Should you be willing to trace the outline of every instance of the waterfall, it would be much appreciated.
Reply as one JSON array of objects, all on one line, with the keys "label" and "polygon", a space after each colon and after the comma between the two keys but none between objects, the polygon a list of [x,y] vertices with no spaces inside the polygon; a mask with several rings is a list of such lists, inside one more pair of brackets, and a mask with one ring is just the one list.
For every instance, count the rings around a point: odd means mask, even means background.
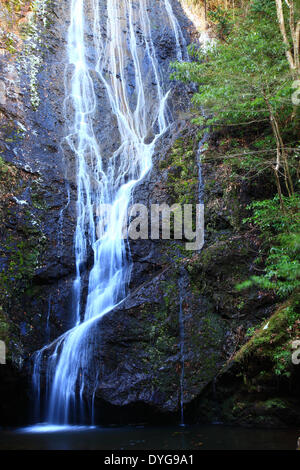
[{"label": "waterfall", "polygon": [[[71,0],[70,11],[70,24],[67,36],[67,54],[68,60],[66,77],[71,76],[70,80],[66,80],[66,103],[73,111],[67,123],[68,129],[65,139],[76,159],[77,189],[77,220],[74,240],[76,276],[73,285],[74,306],[74,326],[54,342],[36,353],[33,378],[39,402],[42,362],[46,352],[46,420],[50,423],[62,424],[81,420],[84,413],[84,394],[88,375],[92,374],[96,384],[98,377],[91,360],[95,346],[92,334],[95,324],[125,298],[131,267],[122,232],[133,190],[150,170],[156,143],[166,131],[172,121],[167,105],[169,90],[165,89],[151,31],[151,23],[149,15],[150,0],[140,0],[135,3],[130,0],[108,0],[106,6],[106,28],[102,26],[99,0],[91,0],[92,18],[86,14],[86,0]],[[119,144],[108,159],[103,157],[95,128],[95,117],[98,109],[95,81],[103,87],[110,111],[116,120],[116,140]],[[175,39],[176,49],[173,58],[182,59],[185,48],[184,39],[169,0],[160,0],[160,6],[164,9]],[[85,308],[82,300],[83,269],[90,247],[93,254],[93,265],[89,275],[87,298]],[[143,66],[146,57],[148,73],[154,85],[151,93],[147,92]],[[86,27],[92,32],[93,59],[88,53]],[[134,91],[128,89],[128,63],[133,77]],[[111,209],[104,214],[100,209],[106,205]],[[95,389],[91,394],[94,402]]]},{"label": "waterfall", "polygon": [[180,350],[180,361],[181,365],[180,380],[180,413],[181,415],[180,426],[184,426],[184,370],[184,359],[185,361],[184,352],[185,333],[184,326],[183,306],[182,289],[183,289],[182,282],[184,278],[181,274],[178,282],[179,292],[179,328]]}]

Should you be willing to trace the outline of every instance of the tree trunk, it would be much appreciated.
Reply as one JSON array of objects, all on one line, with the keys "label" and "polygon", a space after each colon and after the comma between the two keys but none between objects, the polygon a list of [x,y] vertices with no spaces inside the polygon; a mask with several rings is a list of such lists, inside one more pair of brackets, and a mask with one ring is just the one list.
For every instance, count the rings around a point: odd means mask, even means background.
[{"label": "tree trunk", "polygon": [[276,164],[273,168],[275,173],[277,188],[280,200],[280,203],[283,208],[282,192],[281,188],[279,175],[281,166],[283,167],[284,180],[287,192],[290,197],[294,193],[294,189],[292,179],[290,174],[288,160],[286,152],[281,135],[278,123],[276,118],[274,114],[270,103],[266,95],[264,93],[264,98],[269,112],[269,116],[272,129],[276,142]]},{"label": "tree trunk", "polygon": [[[282,0],[275,0],[276,2],[276,7],[279,26],[283,41],[286,47],[286,55],[290,68],[294,74],[296,68],[294,59],[288,39],[286,31],[283,9]],[[293,2],[293,0],[291,0],[291,4],[289,4],[290,12],[290,18],[291,16],[291,6],[290,6]]]}]

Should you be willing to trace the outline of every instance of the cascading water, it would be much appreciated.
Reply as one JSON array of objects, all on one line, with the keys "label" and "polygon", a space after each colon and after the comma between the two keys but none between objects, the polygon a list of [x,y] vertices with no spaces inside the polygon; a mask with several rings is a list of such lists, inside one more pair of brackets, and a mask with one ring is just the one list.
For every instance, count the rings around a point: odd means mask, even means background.
[{"label": "cascading water", "polygon": [[182,283],[183,283],[184,278],[181,274],[178,284],[179,292],[179,329],[180,351],[180,363],[181,363],[180,382],[180,425],[184,427],[184,365],[185,359],[184,352],[185,334],[184,323],[183,300],[183,287]]},{"label": "cascading water", "polygon": [[[74,327],[52,343],[36,353],[33,378],[39,407],[41,372],[44,356],[48,354],[46,365],[46,420],[51,423],[67,423],[83,419],[83,395],[85,390],[87,374],[94,374],[94,383],[98,380],[98,372],[94,371],[91,361],[94,345],[92,333],[95,323],[125,298],[131,267],[126,251],[126,242],[123,237],[123,230],[133,189],[150,170],[156,143],[170,125],[170,118],[167,106],[169,91],[164,89],[151,32],[149,13],[150,0],[140,0],[134,4],[131,0],[108,0],[106,8],[107,21],[105,35],[101,26],[99,1],[92,0],[92,19],[85,15],[85,0],[71,0],[67,50],[71,79],[66,88],[66,102],[73,110],[73,117],[69,120],[66,141],[76,158],[77,184],[77,221],[75,235],[76,276],[73,286],[75,311]],[[103,85],[111,112],[116,118],[118,135],[116,139],[120,144],[108,160],[103,158],[95,130],[95,116],[97,108],[94,78]],[[161,0],[161,7],[165,9],[169,23],[174,35],[176,47],[174,58],[182,59],[185,48],[183,36],[169,0]],[[89,247],[93,250],[94,263],[89,275],[87,299],[84,312],[82,302],[82,268],[86,260]],[[86,45],[86,26],[92,28],[93,36],[94,62],[92,66]],[[148,64],[148,74],[155,85],[151,94],[146,89],[146,82],[143,72],[145,56]],[[128,90],[128,63],[134,78],[134,92]],[[105,216],[101,210],[106,205],[111,205]]]}]

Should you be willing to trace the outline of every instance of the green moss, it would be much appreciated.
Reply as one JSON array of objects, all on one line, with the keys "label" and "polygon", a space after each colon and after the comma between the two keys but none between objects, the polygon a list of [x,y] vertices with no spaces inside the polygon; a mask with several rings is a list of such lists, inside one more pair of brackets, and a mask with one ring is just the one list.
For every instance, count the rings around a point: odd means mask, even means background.
[{"label": "green moss", "polygon": [[1,156],[0,157],[0,176],[4,176],[9,170],[10,166],[5,162]]},{"label": "green moss", "polygon": [[292,356],[291,342],[296,339],[300,339],[300,327],[299,294],[298,293],[278,308],[276,312],[271,316],[269,320],[263,322],[260,328],[256,330],[251,338],[238,352],[234,357],[234,361],[243,363],[249,357],[266,358],[272,362],[273,366],[273,372],[277,375],[284,375],[289,376],[291,372],[291,354]]},{"label": "green moss", "polygon": [[3,342],[8,343],[9,335],[9,324],[6,317],[3,313],[3,310],[1,306],[0,307],[0,340],[5,341]]},{"label": "green moss", "polygon": [[251,253],[248,243],[241,238],[227,236],[226,240],[219,240],[212,244],[202,249],[201,253],[194,256],[189,262],[187,269],[191,277],[191,283],[193,292],[201,294],[210,300],[211,303],[217,306],[220,305],[224,313],[231,317],[237,317],[247,311],[251,302],[251,295],[245,297],[244,293],[236,291],[235,286],[248,272],[249,260]]},{"label": "green moss", "polygon": [[[1,241],[0,250],[2,262],[0,273],[0,335],[5,335],[9,353],[9,357],[13,357],[15,350],[20,350],[21,346],[20,333],[17,326],[23,321],[28,321],[28,317],[22,317],[26,315],[23,304],[27,293],[34,289],[33,280],[36,270],[39,267],[46,244],[46,239],[42,227],[43,211],[27,204],[17,204],[16,199],[20,198],[23,191],[33,185],[32,177],[0,158],[0,193],[1,197],[0,212],[0,233]],[[7,219],[12,225],[12,229],[7,223]],[[20,357],[19,352],[15,356]]]},{"label": "green moss", "polygon": [[196,151],[195,146],[198,140],[188,134],[176,140],[169,154],[167,155],[166,159],[160,162],[160,169],[162,170],[168,167],[168,176],[167,183],[168,191],[174,202],[181,204],[191,204],[197,201],[198,169],[196,159]]},{"label": "green moss", "polygon": [[[17,54],[17,60],[29,78],[29,86],[30,100],[32,107],[36,110],[39,105],[40,101],[38,90],[38,75],[40,71],[42,63],[44,51],[47,47],[44,35],[50,22],[48,7],[50,2],[47,0],[31,0],[25,4],[18,0],[9,0],[1,4],[3,12],[0,19],[0,23],[3,23],[3,28],[0,27],[0,39],[6,50],[10,54]],[[26,22],[23,21],[21,27],[18,20],[26,18]],[[21,6],[27,10],[22,12]]]},{"label": "green moss", "polygon": [[142,306],[140,314],[144,320],[144,328],[148,333],[149,337],[149,341],[144,344],[142,359],[144,365],[145,373],[151,372],[152,376],[152,381],[153,387],[157,387],[162,391],[166,392],[172,387],[172,383],[176,382],[176,376],[172,379],[170,379],[170,370],[167,375],[164,370],[165,362],[171,351],[176,353],[177,345],[177,339],[170,329],[170,320],[167,307],[165,304],[159,305],[151,304]]},{"label": "green moss", "polygon": [[273,398],[263,402],[263,406],[267,409],[278,408],[284,409],[287,408],[287,404],[286,403],[283,399],[279,398]]}]

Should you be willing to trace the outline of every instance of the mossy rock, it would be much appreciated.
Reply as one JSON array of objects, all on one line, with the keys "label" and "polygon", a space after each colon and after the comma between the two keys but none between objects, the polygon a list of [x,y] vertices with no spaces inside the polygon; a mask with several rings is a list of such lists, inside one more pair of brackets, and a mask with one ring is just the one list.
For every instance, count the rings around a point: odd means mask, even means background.
[{"label": "mossy rock", "polygon": [[300,339],[300,311],[299,306],[300,298],[299,294],[295,294],[294,296],[278,308],[275,313],[256,330],[252,337],[238,352],[233,360],[242,364],[254,358],[257,360],[268,359],[273,365],[273,372],[277,375],[281,375],[290,376],[294,367],[291,360],[292,351],[292,342]]}]

